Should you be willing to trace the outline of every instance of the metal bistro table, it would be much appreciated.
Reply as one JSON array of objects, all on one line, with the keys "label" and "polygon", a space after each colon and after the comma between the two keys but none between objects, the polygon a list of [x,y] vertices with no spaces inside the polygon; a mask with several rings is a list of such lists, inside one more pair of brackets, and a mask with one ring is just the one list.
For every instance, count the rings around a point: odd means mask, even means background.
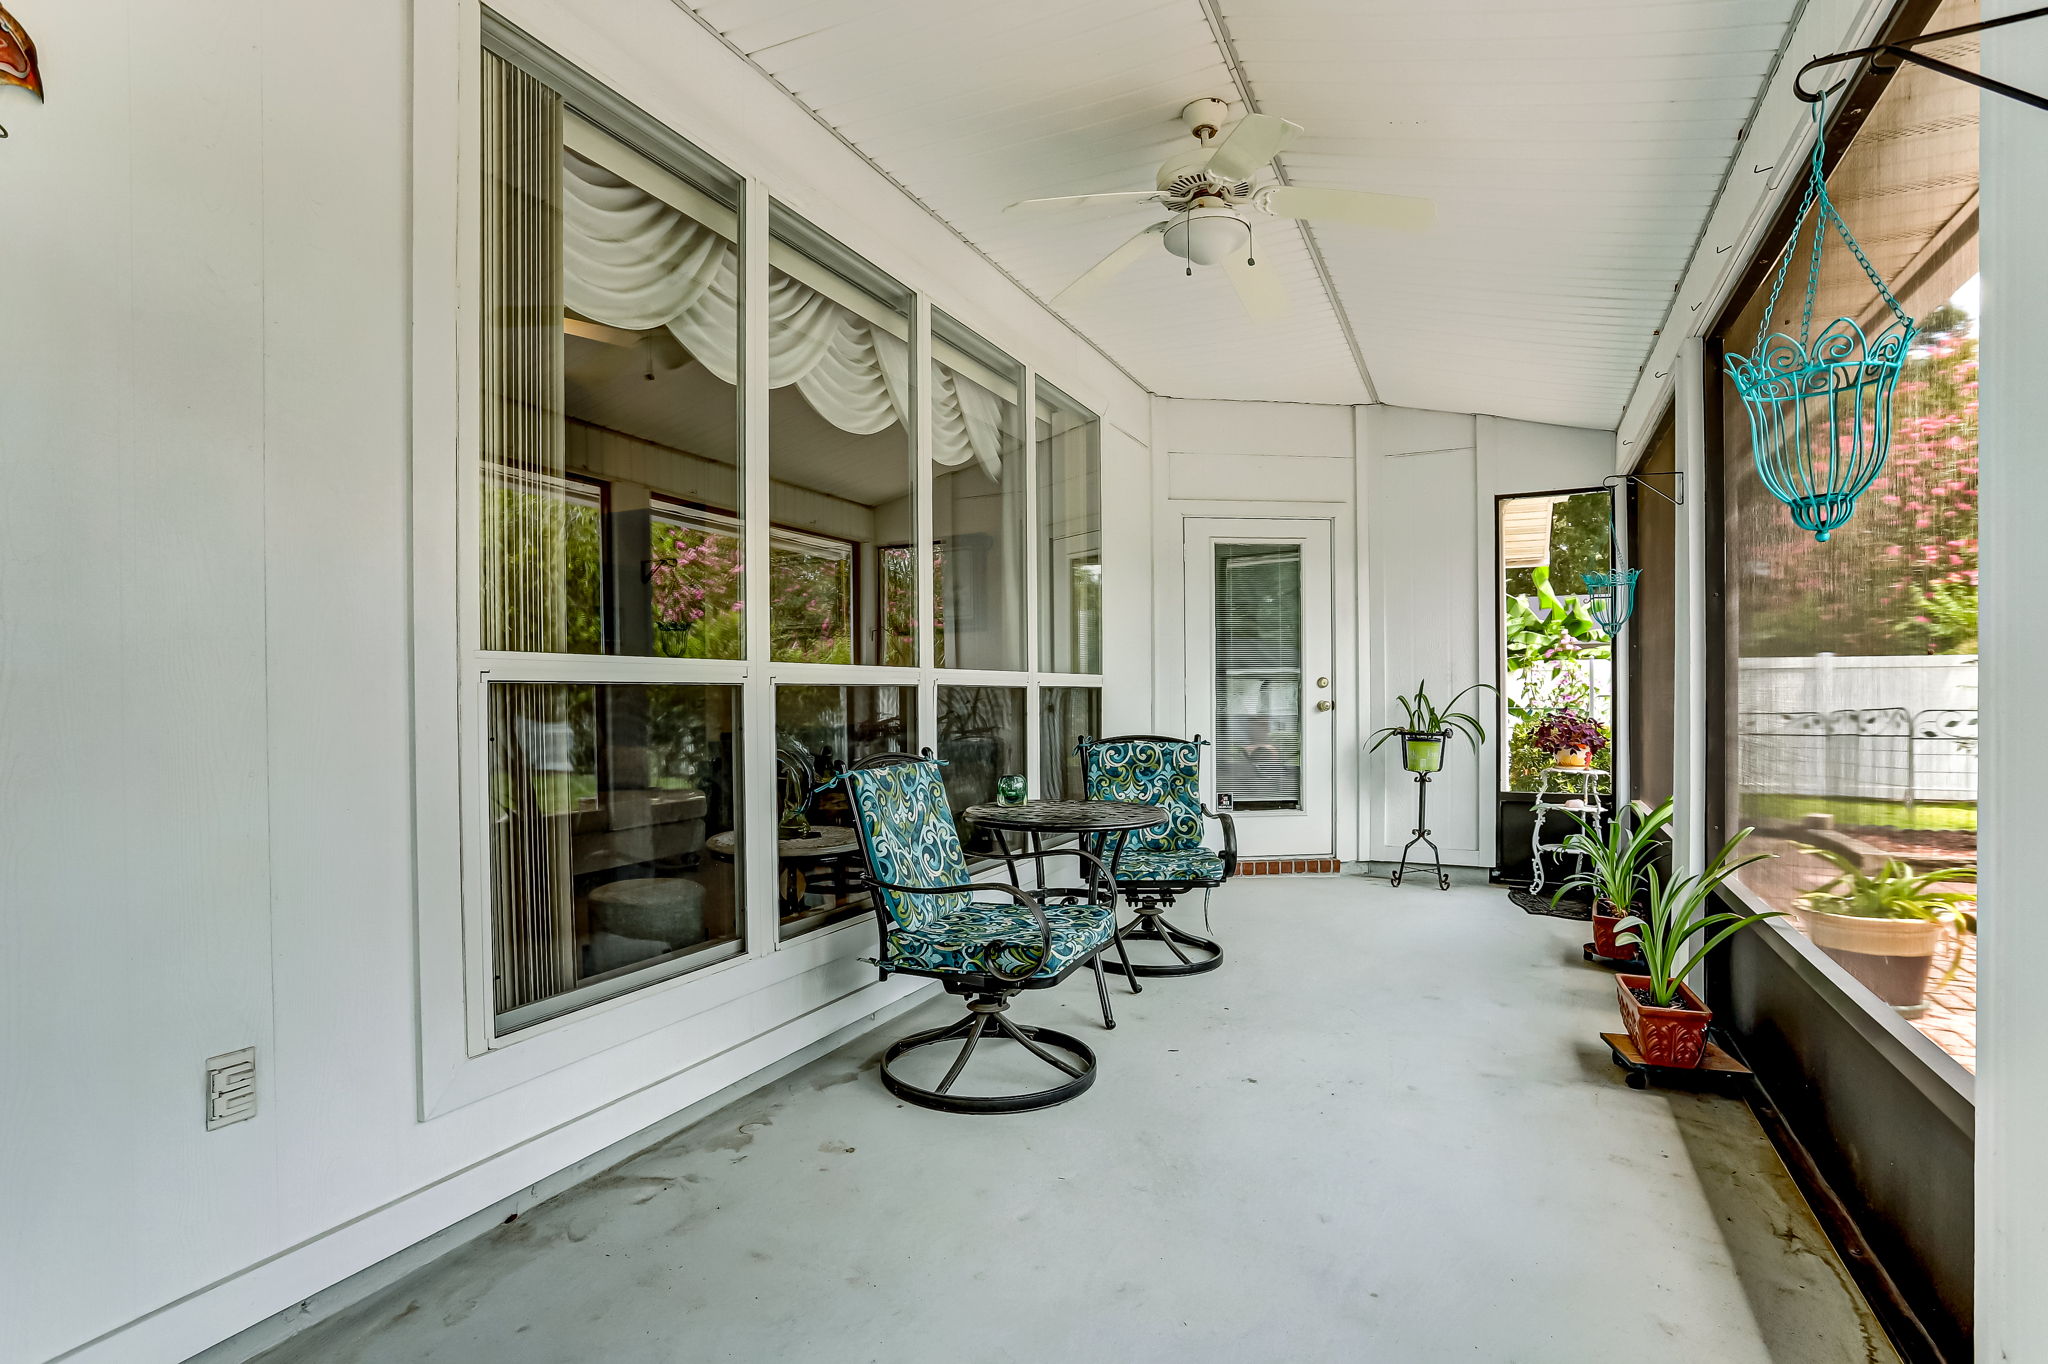
[{"label": "metal bistro table", "polygon": [[[1110,879],[1108,909],[1116,915],[1115,870],[1127,838],[1132,831],[1155,827],[1167,821],[1167,813],[1163,807],[1138,802],[1034,800],[1014,805],[988,803],[973,805],[960,812],[962,817],[994,832],[999,851],[1015,881],[1020,858],[1036,860],[1039,887],[1044,888],[1044,837],[1049,834],[1077,835],[1082,849],[1100,859]],[[1116,938],[1117,951],[1133,993],[1141,992],[1137,973],[1132,970],[1121,927]],[[1020,854],[1012,850],[1004,832],[1025,833],[1029,849]]]}]

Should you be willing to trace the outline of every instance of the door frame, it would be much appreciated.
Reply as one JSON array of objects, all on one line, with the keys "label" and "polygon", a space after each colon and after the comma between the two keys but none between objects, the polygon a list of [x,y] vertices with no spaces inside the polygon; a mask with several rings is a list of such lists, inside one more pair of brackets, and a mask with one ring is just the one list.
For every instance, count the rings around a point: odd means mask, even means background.
[{"label": "door frame", "polygon": [[1156,505],[1153,542],[1154,678],[1153,714],[1158,732],[1187,735],[1210,726],[1192,720],[1185,675],[1186,641],[1186,598],[1183,558],[1187,519],[1276,520],[1322,520],[1330,525],[1331,685],[1328,695],[1336,704],[1331,733],[1331,795],[1335,857],[1344,862],[1358,861],[1358,808],[1361,765],[1358,752],[1358,721],[1366,695],[1359,646],[1355,508],[1347,501],[1276,501],[1161,499]]}]

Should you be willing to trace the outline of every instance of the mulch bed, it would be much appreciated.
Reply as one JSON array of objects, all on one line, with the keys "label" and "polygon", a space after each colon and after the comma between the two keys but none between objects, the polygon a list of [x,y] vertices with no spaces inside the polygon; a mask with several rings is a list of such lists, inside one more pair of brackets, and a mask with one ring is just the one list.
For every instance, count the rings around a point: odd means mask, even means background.
[{"label": "mulch bed", "polygon": [[1567,898],[1553,906],[1549,896],[1535,894],[1523,889],[1510,889],[1509,894],[1510,901],[1525,912],[1534,915],[1584,921],[1589,921],[1591,917],[1591,902]]},{"label": "mulch bed", "polygon": [[1977,833],[1970,830],[1906,830],[1887,828],[1859,828],[1846,831],[1859,840],[1910,862],[1916,857],[1942,861],[1952,861],[1959,857],[1973,858],[1977,850]]}]

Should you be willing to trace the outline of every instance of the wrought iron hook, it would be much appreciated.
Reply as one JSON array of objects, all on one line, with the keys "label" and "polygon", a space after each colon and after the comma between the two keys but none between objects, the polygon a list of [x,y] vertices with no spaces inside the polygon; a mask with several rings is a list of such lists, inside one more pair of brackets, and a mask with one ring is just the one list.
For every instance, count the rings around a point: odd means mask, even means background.
[{"label": "wrought iron hook", "polygon": [[[2048,17],[2048,6],[1990,20],[1924,34],[1917,37],[1817,57],[1801,67],[1793,82],[1793,93],[1805,103],[1817,103],[1848,86],[1847,77],[1818,91],[1807,91],[1804,78],[1814,70],[1852,60],[1871,58],[1874,70],[1895,70],[1900,62],[1911,63],[2048,112],[2048,98],[1912,51],[1914,47],[2033,19]],[[1889,59],[1889,65],[1878,65],[1878,58]]]}]

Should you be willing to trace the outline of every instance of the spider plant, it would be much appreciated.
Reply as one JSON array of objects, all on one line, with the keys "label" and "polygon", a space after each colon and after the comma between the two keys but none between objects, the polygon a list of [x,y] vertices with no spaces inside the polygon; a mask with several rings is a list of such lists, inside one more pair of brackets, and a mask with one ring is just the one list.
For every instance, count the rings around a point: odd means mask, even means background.
[{"label": "spider plant", "polygon": [[1597,816],[1579,815],[1580,831],[1564,838],[1561,852],[1583,859],[1577,870],[1560,885],[1551,901],[1555,907],[1569,890],[1584,889],[1619,913],[1625,913],[1634,902],[1650,864],[1653,847],[1674,816],[1674,801],[1668,798],[1653,810],[1640,800],[1633,801],[1596,837]]},{"label": "spider plant", "polygon": [[[1706,955],[1741,929],[1769,917],[1782,917],[1778,911],[1743,914],[1713,909],[1713,894],[1740,870],[1770,857],[1768,853],[1736,858],[1739,847],[1755,830],[1745,827],[1725,844],[1701,872],[1665,880],[1653,865],[1643,873],[1647,893],[1642,913],[1632,913],[1617,926],[1617,941],[1636,944],[1644,963],[1653,1005],[1668,1008],[1678,999],[1681,982]],[[1696,935],[1705,937],[1703,944],[1686,956],[1686,946]]]},{"label": "spider plant", "polygon": [[1396,695],[1396,702],[1403,710],[1406,724],[1375,730],[1370,751],[1375,751],[1392,737],[1414,734],[1439,735],[1462,734],[1474,750],[1486,739],[1485,726],[1475,715],[1454,709],[1466,696],[1475,692],[1496,690],[1491,684],[1476,683],[1462,690],[1440,705],[1427,695],[1426,682],[1420,682],[1414,696]]},{"label": "spider plant", "polygon": [[1940,983],[1946,985],[1960,970],[1964,949],[1963,934],[1976,932],[1975,894],[1935,889],[1944,882],[1976,881],[1976,867],[1919,871],[1900,859],[1887,858],[1876,873],[1866,873],[1859,861],[1835,850],[1800,844],[1801,851],[1829,862],[1841,875],[1797,898],[1802,910],[1863,918],[1933,922],[1947,929],[1953,941],[1953,953]]}]

